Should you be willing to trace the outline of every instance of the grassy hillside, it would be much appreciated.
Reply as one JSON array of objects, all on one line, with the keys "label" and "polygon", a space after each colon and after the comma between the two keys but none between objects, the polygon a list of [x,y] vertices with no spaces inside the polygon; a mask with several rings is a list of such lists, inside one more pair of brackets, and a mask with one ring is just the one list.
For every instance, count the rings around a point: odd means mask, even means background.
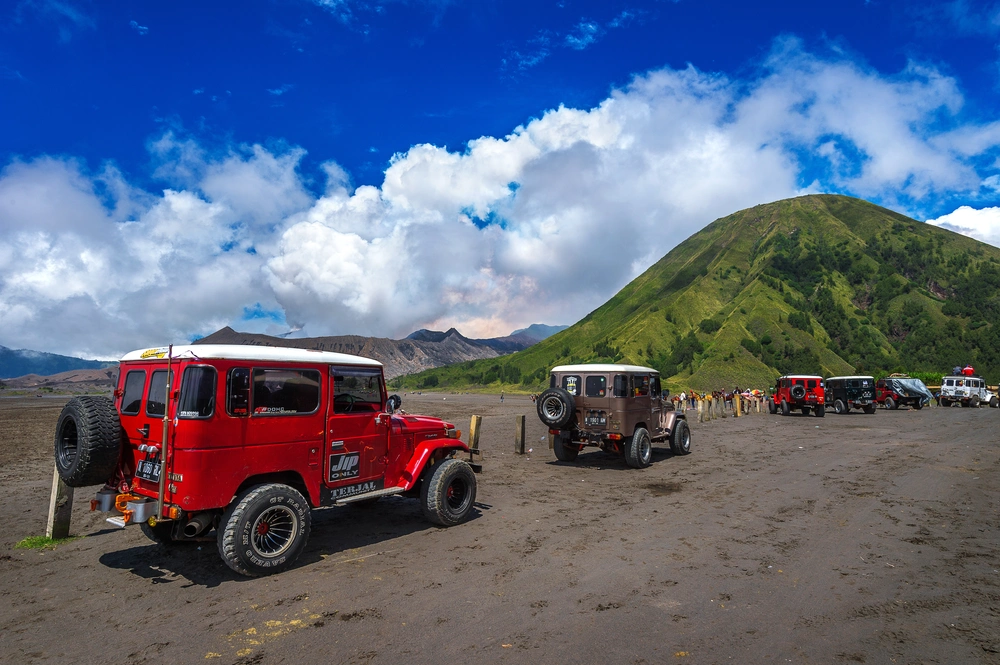
[{"label": "grassy hillside", "polygon": [[662,372],[669,387],[705,390],[737,385],[763,387],[785,372],[882,374],[892,371],[940,373],[970,362],[992,382],[1000,376],[1000,249],[914,220],[862,200],[832,195],[813,195],[757,206],[717,220],[683,242],[603,305],[571,327],[527,349],[502,358],[461,363],[397,379],[396,388],[490,389],[537,391],[546,384],[548,371],[554,364],[616,361],[652,366]]}]

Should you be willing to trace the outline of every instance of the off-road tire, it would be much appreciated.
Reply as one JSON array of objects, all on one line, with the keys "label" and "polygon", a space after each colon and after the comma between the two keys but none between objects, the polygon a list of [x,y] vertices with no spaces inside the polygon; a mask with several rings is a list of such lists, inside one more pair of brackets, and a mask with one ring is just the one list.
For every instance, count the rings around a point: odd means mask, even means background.
[{"label": "off-road tire", "polygon": [[940,402],[940,406],[943,407],[950,407],[951,405],[951,401],[947,399],[941,397]]},{"label": "off-road tire", "polygon": [[790,406],[786,400],[782,399],[781,404],[781,413],[784,417],[790,415]]},{"label": "off-road tire", "polygon": [[821,418],[825,416],[825,405],[817,405],[815,408],[814,415]]},{"label": "off-road tire", "polygon": [[470,465],[466,461],[455,459],[446,459],[431,468],[424,482],[421,493],[421,504],[425,517],[431,522],[440,526],[454,526],[464,521],[474,506],[477,486],[476,476]]},{"label": "off-road tire", "polygon": [[799,385],[795,385],[790,388],[789,393],[792,398],[796,400],[800,400],[805,398],[806,394],[806,390],[805,386]]},{"label": "off-road tire", "polygon": [[916,410],[920,410],[923,408],[923,404],[922,400],[918,400],[912,404],[912,408]]},{"label": "off-road tire", "polygon": [[893,410],[898,409],[898,405],[893,398],[887,397],[884,402],[885,408],[889,410]]},{"label": "off-road tire", "polygon": [[311,508],[300,492],[287,485],[272,483],[254,486],[241,493],[226,510],[219,527],[218,548],[221,557],[232,570],[246,576],[257,577],[281,572],[291,566],[305,548],[311,527]]},{"label": "off-road tire", "polygon": [[637,427],[632,436],[625,443],[625,458],[628,465],[633,468],[646,468],[651,464],[652,456],[652,442],[648,432],[645,428]]},{"label": "off-road tire", "polygon": [[876,411],[875,405],[871,404],[867,405],[866,404],[863,408],[864,413],[868,414],[870,415],[875,413]]},{"label": "off-road tire", "polygon": [[558,460],[564,462],[571,462],[575,461],[579,453],[579,449],[574,445],[569,443],[569,438],[562,435],[553,435],[553,452]]},{"label": "off-road tire", "polygon": [[996,408],[1000,407],[1000,399],[996,396],[991,397],[991,398],[989,402],[989,406],[992,408]]},{"label": "off-road tire", "polygon": [[57,422],[54,444],[56,469],[62,481],[71,487],[84,487],[107,482],[114,473],[118,463],[121,445],[121,430],[119,418],[112,401],[106,397],[80,396],[72,399],[64,406]]},{"label": "off-road tire", "polygon": [[804,416],[808,416],[810,414],[811,408],[812,407],[806,406],[805,406],[801,408],[801,411]]},{"label": "off-road tire", "polygon": [[842,400],[838,399],[834,401],[834,409],[835,413],[840,414],[845,414],[847,411],[846,406]]},{"label": "off-road tire", "polygon": [[173,537],[173,530],[176,523],[172,521],[158,522],[155,526],[151,526],[145,521],[139,524],[143,534],[152,541],[161,545],[168,546],[174,545],[177,541]]},{"label": "off-road tire", "polygon": [[670,437],[670,444],[671,452],[675,455],[686,455],[691,453],[691,436],[690,429],[686,420],[677,419]]},{"label": "off-road tire", "polygon": [[979,408],[980,404],[980,400],[979,396],[973,396],[969,401],[970,408]]},{"label": "off-road tire", "polygon": [[536,399],[536,410],[542,423],[551,429],[564,429],[571,423],[574,417],[574,397],[562,388],[548,388]]},{"label": "off-road tire", "polygon": [[773,399],[768,399],[768,410],[771,415],[775,415],[777,412],[777,406]]}]

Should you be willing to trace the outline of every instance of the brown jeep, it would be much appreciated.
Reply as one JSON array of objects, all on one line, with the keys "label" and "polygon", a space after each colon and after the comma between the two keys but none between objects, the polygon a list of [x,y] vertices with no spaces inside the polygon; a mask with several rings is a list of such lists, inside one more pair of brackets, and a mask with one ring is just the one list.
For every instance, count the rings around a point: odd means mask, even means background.
[{"label": "brown jeep", "polygon": [[550,375],[550,387],[535,401],[539,418],[549,428],[554,453],[561,462],[573,461],[584,446],[596,446],[607,452],[623,455],[628,465],[634,468],[644,468],[651,464],[653,442],[668,442],[674,455],[690,454],[691,435],[685,416],[675,411],[667,390],[661,390],[659,371],[647,367],[612,364],[580,364],[554,367]]}]

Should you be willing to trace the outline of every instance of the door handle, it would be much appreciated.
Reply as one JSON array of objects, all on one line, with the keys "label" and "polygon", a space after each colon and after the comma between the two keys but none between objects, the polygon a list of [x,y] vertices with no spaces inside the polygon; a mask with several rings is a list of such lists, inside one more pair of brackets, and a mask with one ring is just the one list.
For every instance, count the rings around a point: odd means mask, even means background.
[{"label": "door handle", "polygon": [[136,429],[145,439],[149,436],[150,426],[147,422],[143,427]]}]

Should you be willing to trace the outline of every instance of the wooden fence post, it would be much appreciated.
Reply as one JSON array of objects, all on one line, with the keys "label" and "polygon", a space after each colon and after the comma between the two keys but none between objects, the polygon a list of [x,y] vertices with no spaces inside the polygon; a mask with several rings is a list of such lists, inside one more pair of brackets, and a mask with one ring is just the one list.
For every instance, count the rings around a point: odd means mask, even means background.
[{"label": "wooden fence post", "polygon": [[735,417],[741,417],[742,398],[738,395],[734,395],[734,405]]},{"label": "wooden fence post", "polygon": [[474,452],[479,452],[480,425],[481,427],[482,416],[478,415],[473,415],[471,418],[469,433],[469,438],[468,447]]},{"label": "wooden fence post", "polygon": [[526,416],[524,414],[515,416],[515,436],[514,449],[516,454],[525,454],[525,420]]},{"label": "wooden fence post", "polygon": [[74,492],[73,488],[65,484],[61,479],[56,468],[54,466],[53,478],[46,532],[47,537],[53,539],[67,538],[69,534]]}]

